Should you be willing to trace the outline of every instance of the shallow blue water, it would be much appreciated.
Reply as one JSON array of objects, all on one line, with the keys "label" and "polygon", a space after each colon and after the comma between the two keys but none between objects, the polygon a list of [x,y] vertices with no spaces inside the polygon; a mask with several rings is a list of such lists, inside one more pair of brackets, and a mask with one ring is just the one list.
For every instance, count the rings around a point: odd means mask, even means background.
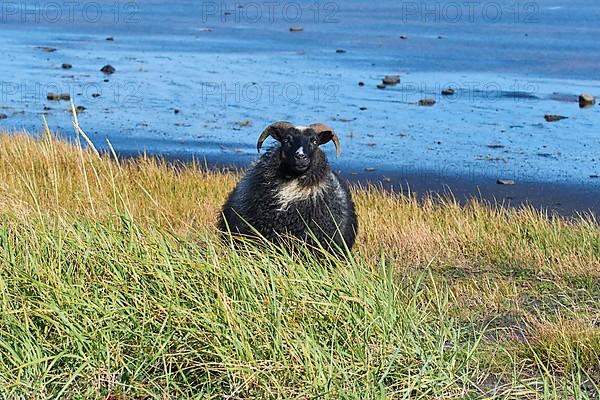
[{"label": "shallow blue water", "polygon": [[[271,2],[210,2],[178,1],[164,4],[154,1],[122,2],[81,2],[77,7],[58,2],[2,3],[0,31],[4,40],[0,50],[0,111],[9,117],[0,121],[0,127],[40,130],[44,112],[51,128],[69,136],[73,132],[67,103],[46,101],[46,94],[68,92],[85,110],[79,121],[97,146],[105,147],[107,138],[119,152],[146,151],[225,162],[248,163],[256,157],[255,140],[267,123],[284,119],[303,125],[320,121],[332,125],[340,135],[344,151],[335,165],[350,170],[426,171],[441,175],[464,174],[525,181],[574,182],[600,186],[600,151],[600,106],[580,110],[576,98],[583,91],[600,97],[600,5],[595,1],[546,0],[542,2],[493,1],[489,2],[417,1]],[[402,84],[381,89],[375,87],[388,74],[401,75]],[[569,119],[547,124],[544,114],[562,114]],[[105,64],[113,65],[118,72],[106,78],[99,70]],[[432,108],[417,105],[423,97],[438,100]],[[455,96],[443,97],[439,93],[448,86],[457,89]],[[289,32],[289,26],[303,26],[304,32]],[[51,53],[41,51],[39,45],[58,49]],[[70,70],[61,69],[62,62],[74,65]]]}]

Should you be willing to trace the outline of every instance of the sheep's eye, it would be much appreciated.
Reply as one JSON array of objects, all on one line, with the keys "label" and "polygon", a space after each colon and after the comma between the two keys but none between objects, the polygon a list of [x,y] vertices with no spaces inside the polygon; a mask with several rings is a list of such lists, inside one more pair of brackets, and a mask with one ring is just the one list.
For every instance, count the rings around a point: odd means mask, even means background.
[{"label": "sheep's eye", "polygon": [[312,142],[313,145],[317,145],[318,143],[317,139],[315,138],[313,138],[311,142]]},{"label": "sheep's eye", "polygon": [[291,141],[292,140],[290,136],[286,136],[283,141],[284,144],[289,144]]}]

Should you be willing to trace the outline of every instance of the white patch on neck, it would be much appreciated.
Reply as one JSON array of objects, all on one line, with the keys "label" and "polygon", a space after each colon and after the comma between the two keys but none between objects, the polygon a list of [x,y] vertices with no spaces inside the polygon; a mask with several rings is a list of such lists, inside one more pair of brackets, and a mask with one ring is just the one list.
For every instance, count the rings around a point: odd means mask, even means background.
[{"label": "white patch on neck", "polygon": [[298,179],[295,179],[285,182],[278,186],[276,190],[275,196],[278,201],[280,206],[278,210],[283,211],[287,209],[290,204],[308,199],[315,200],[320,197],[322,197],[322,195],[327,186],[328,179],[324,179],[319,183],[315,185],[305,187],[301,186]]},{"label": "white patch on neck", "polygon": [[309,128],[305,126],[295,126],[295,128],[302,132],[306,130],[307,129]]}]

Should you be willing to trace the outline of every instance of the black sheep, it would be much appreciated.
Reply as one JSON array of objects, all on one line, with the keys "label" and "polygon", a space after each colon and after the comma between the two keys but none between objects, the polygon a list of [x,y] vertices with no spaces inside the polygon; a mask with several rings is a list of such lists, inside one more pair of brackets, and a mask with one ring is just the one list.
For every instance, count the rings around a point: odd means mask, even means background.
[{"label": "black sheep", "polygon": [[287,122],[276,122],[265,129],[258,140],[257,148],[259,152],[265,139],[270,136],[281,143],[264,154],[247,172],[230,195],[223,208],[220,224],[221,231],[246,236],[255,236],[256,232],[271,241],[278,241],[287,236],[298,238],[314,248],[320,245],[332,251],[349,249],[353,246],[358,226],[354,206],[348,186],[331,170],[324,152],[318,147],[333,140],[338,157],[340,149],[339,140],[332,128],[322,124],[313,124],[308,127],[297,127]]}]

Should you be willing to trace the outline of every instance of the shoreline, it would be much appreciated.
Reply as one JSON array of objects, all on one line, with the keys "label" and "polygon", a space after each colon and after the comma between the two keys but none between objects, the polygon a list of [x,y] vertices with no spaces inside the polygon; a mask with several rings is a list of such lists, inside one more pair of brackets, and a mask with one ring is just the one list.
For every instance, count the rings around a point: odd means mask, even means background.
[{"label": "shoreline", "polygon": [[[361,186],[373,185],[392,192],[406,194],[414,194],[420,199],[429,195],[451,195],[462,205],[474,198],[494,206],[501,206],[515,209],[528,204],[538,210],[547,211],[549,215],[555,214],[565,217],[573,217],[579,214],[591,214],[598,219],[600,215],[600,185],[588,185],[581,183],[530,181],[517,181],[509,185],[497,183],[497,179],[481,175],[441,174],[425,171],[408,172],[388,169],[380,169],[370,172],[364,170],[359,172],[343,164],[329,164],[332,168],[351,184]],[[184,154],[177,155],[146,152],[147,156],[162,159],[169,163],[189,163],[193,161],[200,162],[209,169],[230,171],[246,169],[251,163],[247,162],[216,157],[202,159]],[[142,152],[116,152],[120,159],[130,159],[145,154]]]},{"label": "shoreline", "polygon": [[[94,144],[102,145],[108,138],[115,148],[134,151],[145,148],[158,152],[221,153],[213,155],[254,159],[256,138],[263,127],[277,120],[289,120],[302,126],[315,122],[329,123],[338,133],[344,146],[344,160],[360,171],[366,167],[385,168],[420,168],[447,175],[478,173],[498,178],[533,181],[550,179],[596,184],[589,176],[600,174],[598,159],[600,144],[594,128],[600,125],[600,106],[580,109],[577,96],[585,92],[600,99],[600,70],[596,66],[600,49],[594,39],[598,29],[591,20],[581,18],[595,9],[585,2],[560,0],[562,11],[540,8],[540,24],[505,25],[482,20],[440,25],[419,19],[397,26],[402,4],[344,3],[337,17],[342,24],[314,23],[306,12],[302,32],[291,33],[285,20],[251,23],[231,17],[224,22],[216,14],[201,24],[202,10],[191,0],[170,4],[148,4],[141,7],[139,24],[88,23],[80,18],[77,23],[26,24],[14,14],[4,26],[9,38],[3,49],[4,99],[0,101],[1,127],[36,131],[44,115],[52,132],[72,132],[70,106],[64,101],[48,100],[47,93],[66,95],[86,110],[79,115],[81,125]],[[400,76],[400,83],[378,87],[386,76]],[[560,121],[546,122],[546,114],[566,117]],[[108,76],[101,69],[110,64],[116,71]],[[547,43],[556,38],[562,45],[548,48]],[[569,31],[578,41],[564,41]],[[453,89],[453,95],[441,94],[447,88]]]}]

